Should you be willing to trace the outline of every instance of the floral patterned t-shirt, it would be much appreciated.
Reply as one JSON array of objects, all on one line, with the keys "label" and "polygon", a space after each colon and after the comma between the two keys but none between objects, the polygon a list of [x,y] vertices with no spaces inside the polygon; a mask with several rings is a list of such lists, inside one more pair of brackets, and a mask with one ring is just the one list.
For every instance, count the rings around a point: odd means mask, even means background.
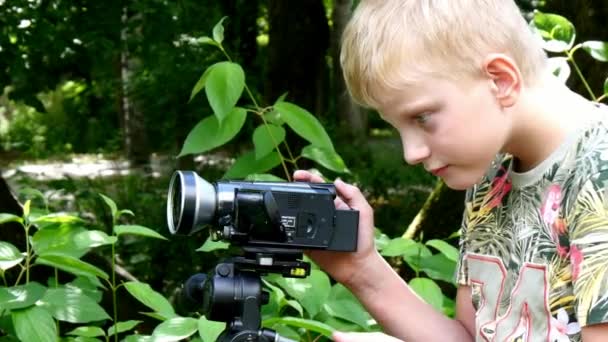
[{"label": "floral patterned t-shirt", "polygon": [[499,156],[482,181],[467,192],[461,240],[461,255],[457,272],[457,283],[470,286],[476,314],[476,341],[580,341],[581,327],[608,321],[608,110],[601,106],[584,127],[571,135],[551,156],[533,169],[524,173],[513,172],[513,158],[507,155]]}]

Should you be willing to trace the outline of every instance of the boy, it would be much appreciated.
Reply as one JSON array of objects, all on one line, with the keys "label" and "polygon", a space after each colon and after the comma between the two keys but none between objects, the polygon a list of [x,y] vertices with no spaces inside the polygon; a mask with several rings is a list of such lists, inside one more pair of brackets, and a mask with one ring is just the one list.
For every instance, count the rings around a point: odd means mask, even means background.
[{"label": "boy", "polygon": [[[468,189],[461,241],[461,256],[457,272],[456,319],[449,319],[419,299],[376,251],[373,244],[373,212],[359,190],[338,180],[335,184],[340,195],[335,204],[340,207],[350,206],[360,211],[360,231],[358,251],[348,255],[314,251],[309,254],[318,264],[355,294],[388,334],[407,341],[608,341],[608,198],[608,123],[604,119],[608,111],[570,91],[547,70],[547,58],[513,0],[361,0],[344,34],[341,60],[349,92],[361,104],[378,110],[382,117],[399,131],[402,140],[405,160],[410,164],[421,164],[453,189]],[[382,334],[336,333],[335,341],[396,341],[393,337]],[[293,177],[301,181],[321,181],[320,177],[298,170]]]}]

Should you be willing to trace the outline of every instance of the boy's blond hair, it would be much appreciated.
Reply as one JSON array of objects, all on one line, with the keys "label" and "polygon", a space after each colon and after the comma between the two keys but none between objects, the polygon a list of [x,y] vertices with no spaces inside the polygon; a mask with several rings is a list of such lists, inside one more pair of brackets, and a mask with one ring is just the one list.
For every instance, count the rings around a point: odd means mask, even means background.
[{"label": "boy's blond hair", "polygon": [[343,34],[341,55],[340,59],[348,89],[355,101],[367,107],[378,108],[382,93],[390,89],[399,89],[421,77],[433,75],[455,80],[481,75],[483,59],[490,53],[503,53],[511,57],[519,67],[525,84],[533,84],[545,70],[547,56],[542,49],[539,40],[532,32],[513,0],[361,0]]}]

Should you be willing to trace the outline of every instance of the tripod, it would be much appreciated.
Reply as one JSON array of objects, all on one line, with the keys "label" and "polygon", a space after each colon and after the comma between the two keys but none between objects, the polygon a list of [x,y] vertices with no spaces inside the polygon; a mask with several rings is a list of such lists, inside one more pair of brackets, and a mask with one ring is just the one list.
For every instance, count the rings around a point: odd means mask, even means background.
[{"label": "tripod", "polygon": [[296,342],[289,339],[281,337],[273,330],[261,327],[261,306],[269,302],[269,294],[262,290],[260,275],[271,273],[279,273],[286,277],[307,277],[310,273],[310,264],[301,261],[302,251],[271,248],[262,248],[244,247],[244,256],[234,257],[218,264],[210,274],[197,274],[189,278],[184,285],[183,295],[186,301],[192,304],[200,304],[202,299],[202,311],[209,320],[227,322],[226,328],[218,337],[217,342]]}]

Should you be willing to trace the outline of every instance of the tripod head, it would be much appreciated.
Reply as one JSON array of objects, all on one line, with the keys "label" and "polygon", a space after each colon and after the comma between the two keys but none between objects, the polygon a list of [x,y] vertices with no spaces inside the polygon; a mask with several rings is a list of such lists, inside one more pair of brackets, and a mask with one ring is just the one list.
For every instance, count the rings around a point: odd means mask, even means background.
[{"label": "tripod head", "polygon": [[261,328],[261,306],[267,304],[269,299],[269,294],[262,290],[260,275],[271,273],[277,273],[287,277],[307,277],[310,273],[310,264],[301,261],[302,251],[271,248],[244,248],[244,255],[233,257],[217,264],[213,270],[208,274],[199,273],[189,278],[184,285],[181,301],[181,306],[195,312],[197,306],[209,320],[227,322],[226,328],[217,339],[218,342],[255,342],[290,342],[290,340],[279,336],[274,330]]}]

